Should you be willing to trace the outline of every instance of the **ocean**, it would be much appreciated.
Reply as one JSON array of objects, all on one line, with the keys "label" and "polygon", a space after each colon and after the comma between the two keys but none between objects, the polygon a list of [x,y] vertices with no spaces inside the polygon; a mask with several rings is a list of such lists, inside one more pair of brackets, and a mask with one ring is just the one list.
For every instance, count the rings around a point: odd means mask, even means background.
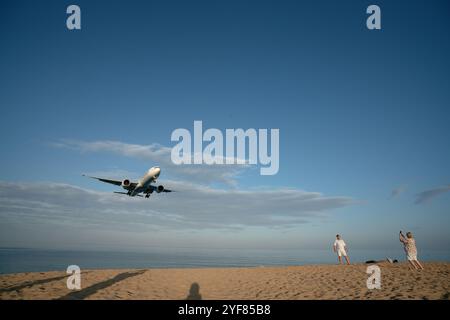
[{"label": "ocean", "polygon": [[[316,250],[294,249],[281,250],[267,249],[194,249],[172,248],[168,249],[152,248],[145,252],[97,251],[65,250],[52,250],[17,248],[0,248],[0,274],[27,272],[65,271],[69,265],[77,265],[82,269],[91,269],[166,268],[217,267],[245,267],[323,264],[334,264],[337,260],[336,255],[331,250]],[[381,260],[389,257],[401,261],[405,260],[403,250],[399,248],[394,250],[366,250],[354,249],[349,251],[349,256],[352,262],[364,262],[368,260]],[[433,251],[421,250],[419,259],[425,261],[450,261],[450,251]]]}]

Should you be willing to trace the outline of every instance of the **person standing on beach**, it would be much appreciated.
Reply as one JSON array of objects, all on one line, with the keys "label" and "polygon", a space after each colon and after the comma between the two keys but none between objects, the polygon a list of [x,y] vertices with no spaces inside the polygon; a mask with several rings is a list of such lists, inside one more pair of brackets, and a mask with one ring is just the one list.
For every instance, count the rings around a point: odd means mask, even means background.
[{"label": "person standing on beach", "polygon": [[405,237],[402,232],[401,230],[399,236],[399,241],[403,243],[408,262],[417,270],[422,270],[424,269],[422,265],[420,263],[417,258],[417,250],[416,246],[415,241],[411,232],[407,232]]},{"label": "person standing on beach", "polygon": [[348,265],[350,265],[350,263],[349,259],[347,255],[347,249],[346,244],[343,239],[342,240],[339,234],[337,234],[336,237],[336,239],[333,246],[333,250],[337,253],[338,257],[339,264],[342,264],[342,258],[340,257],[344,256]]}]

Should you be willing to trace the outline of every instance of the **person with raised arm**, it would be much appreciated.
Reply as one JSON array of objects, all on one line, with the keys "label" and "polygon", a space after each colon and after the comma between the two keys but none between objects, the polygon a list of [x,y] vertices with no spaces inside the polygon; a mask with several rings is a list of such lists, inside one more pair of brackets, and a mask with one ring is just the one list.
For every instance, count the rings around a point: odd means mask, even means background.
[{"label": "person with raised arm", "polygon": [[402,244],[404,245],[404,248],[408,262],[417,270],[421,270],[425,269],[423,267],[420,263],[417,258],[417,250],[414,237],[413,236],[411,232],[407,232],[405,237],[402,232],[401,230],[399,234],[399,239]]}]

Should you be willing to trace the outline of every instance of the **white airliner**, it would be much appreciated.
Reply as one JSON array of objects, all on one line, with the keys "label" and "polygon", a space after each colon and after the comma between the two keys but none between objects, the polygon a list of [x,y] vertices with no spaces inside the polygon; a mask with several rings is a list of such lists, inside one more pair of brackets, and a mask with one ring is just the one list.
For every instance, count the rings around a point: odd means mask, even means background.
[{"label": "white airliner", "polygon": [[125,194],[133,197],[138,196],[142,197],[141,193],[145,194],[145,198],[149,198],[152,192],[156,191],[156,193],[167,192],[172,192],[172,190],[165,189],[163,185],[155,186],[151,183],[155,183],[157,178],[159,177],[161,171],[160,167],[155,166],[149,169],[141,179],[137,182],[131,182],[129,179],[119,180],[106,179],[97,177],[89,176],[88,177],[107,183],[108,183],[123,187],[128,192],[113,192],[120,194]]}]

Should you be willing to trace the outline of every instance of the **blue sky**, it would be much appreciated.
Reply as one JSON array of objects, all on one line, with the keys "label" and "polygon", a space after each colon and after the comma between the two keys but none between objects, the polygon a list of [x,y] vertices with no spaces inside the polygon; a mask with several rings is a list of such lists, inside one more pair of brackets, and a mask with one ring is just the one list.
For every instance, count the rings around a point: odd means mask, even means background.
[{"label": "blue sky", "polygon": [[[211,247],[326,247],[338,231],[356,247],[396,247],[398,229],[412,230],[423,247],[438,249],[450,246],[450,194],[446,188],[450,183],[449,112],[450,88],[450,34],[449,4],[445,1],[307,1],[2,1],[0,13],[1,52],[0,57],[0,137],[3,151],[0,160],[1,200],[0,219],[1,246],[54,246],[55,240],[61,247],[126,247],[157,244],[162,246],[205,245],[205,239],[215,238]],[[194,120],[202,120],[205,128],[280,128],[280,172],[273,176],[259,176],[259,170],[230,171],[235,188],[223,184],[224,168],[203,168],[207,181],[187,168],[164,167],[160,182],[183,189],[182,195],[155,197],[148,202],[111,198],[114,188],[81,177],[81,173],[137,177],[153,164],[166,164],[163,151],[175,145],[169,138],[175,128],[192,129]],[[65,26],[67,5],[77,3],[82,10],[82,31],[68,31]],[[370,31],[366,28],[366,6],[375,3],[382,8],[382,30]],[[52,191],[56,183],[63,184],[66,195],[60,197]],[[142,214],[117,218],[128,209]],[[278,223],[277,216],[289,215],[289,223]],[[235,199],[241,203],[240,208],[226,206]],[[427,201],[416,201],[422,191]],[[201,216],[198,205],[209,209]],[[157,235],[149,237],[144,226]],[[315,204],[304,203],[305,196]],[[96,231],[100,224],[104,234]]]}]

